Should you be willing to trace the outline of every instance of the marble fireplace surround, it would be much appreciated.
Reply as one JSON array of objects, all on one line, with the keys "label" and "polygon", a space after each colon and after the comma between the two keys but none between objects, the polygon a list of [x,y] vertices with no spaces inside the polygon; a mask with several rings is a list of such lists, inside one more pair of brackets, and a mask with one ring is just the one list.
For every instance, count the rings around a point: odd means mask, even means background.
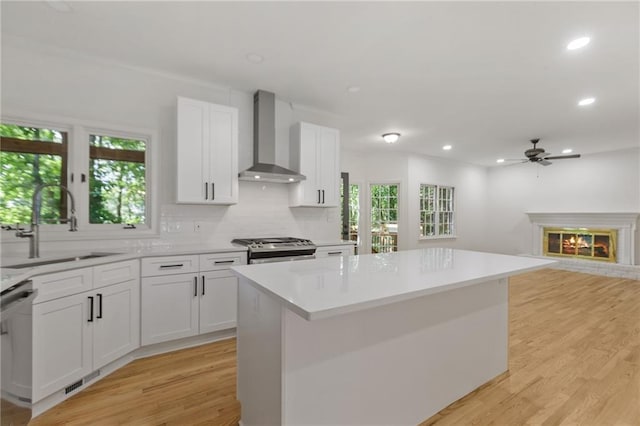
[{"label": "marble fireplace surround", "polygon": [[594,260],[552,258],[558,260],[561,268],[602,275],[617,276],[634,279],[640,279],[640,263],[638,259],[639,241],[637,230],[640,213],[634,212],[592,212],[588,213],[566,212],[527,212],[531,225],[531,238],[532,244],[531,255],[543,257],[543,228],[548,227],[555,227],[611,229],[617,230],[617,263],[602,262]]}]

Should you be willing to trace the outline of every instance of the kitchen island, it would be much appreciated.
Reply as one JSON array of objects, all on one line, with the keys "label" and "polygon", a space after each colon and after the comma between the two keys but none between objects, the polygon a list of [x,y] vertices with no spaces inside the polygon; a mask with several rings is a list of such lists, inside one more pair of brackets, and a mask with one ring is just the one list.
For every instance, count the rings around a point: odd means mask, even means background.
[{"label": "kitchen island", "polygon": [[508,369],[508,276],[549,266],[555,261],[441,248],[431,248],[393,253],[344,257],[232,267],[241,280],[238,291],[238,397],[242,407],[241,422],[244,426],[272,424],[295,425],[323,424],[328,425],[415,425]]}]

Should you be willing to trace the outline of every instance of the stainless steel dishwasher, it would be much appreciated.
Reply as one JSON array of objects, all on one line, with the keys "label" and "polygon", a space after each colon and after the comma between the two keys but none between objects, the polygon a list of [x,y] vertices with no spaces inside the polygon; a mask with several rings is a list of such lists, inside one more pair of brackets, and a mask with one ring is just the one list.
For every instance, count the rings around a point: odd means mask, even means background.
[{"label": "stainless steel dishwasher", "polygon": [[31,418],[32,391],[32,303],[37,293],[30,280],[17,283],[0,293],[0,307],[1,391],[0,425],[27,425]]}]

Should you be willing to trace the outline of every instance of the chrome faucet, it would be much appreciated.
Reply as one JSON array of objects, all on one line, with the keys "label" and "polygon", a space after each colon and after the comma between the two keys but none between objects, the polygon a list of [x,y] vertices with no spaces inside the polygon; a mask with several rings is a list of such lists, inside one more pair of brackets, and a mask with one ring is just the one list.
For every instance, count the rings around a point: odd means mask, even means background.
[{"label": "chrome faucet", "polygon": [[39,258],[39,226],[40,222],[41,194],[42,190],[47,187],[58,187],[65,191],[71,202],[70,217],[65,220],[71,225],[69,231],[73,232],[77,231],[77,219],[75,216],[75,200],[73,194],[65,186],[57,184],[40,184],[35,187],[32,199],[32,213],[30,229],[28,230],[20,230],[18,225],[17,227],[16,236],[22,238],[29,238],[29,258]]}]

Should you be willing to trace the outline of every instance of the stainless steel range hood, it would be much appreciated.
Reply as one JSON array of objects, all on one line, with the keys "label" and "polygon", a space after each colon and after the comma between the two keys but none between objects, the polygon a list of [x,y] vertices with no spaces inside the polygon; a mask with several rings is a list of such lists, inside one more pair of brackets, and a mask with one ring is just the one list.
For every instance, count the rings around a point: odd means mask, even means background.
[{"label": "stainless steel range hood", "polygon": [[254,162],[253,166],[239,174],[239,180],[256,181],[261,181],[281,183],[294,183],[306,179],[306,177],[295,171],[282,167],[275,164],[276,145],[275,132],[275,94],[266,91],[258,90],[254,96],[254,118],[253,123],[254,131]]}]

